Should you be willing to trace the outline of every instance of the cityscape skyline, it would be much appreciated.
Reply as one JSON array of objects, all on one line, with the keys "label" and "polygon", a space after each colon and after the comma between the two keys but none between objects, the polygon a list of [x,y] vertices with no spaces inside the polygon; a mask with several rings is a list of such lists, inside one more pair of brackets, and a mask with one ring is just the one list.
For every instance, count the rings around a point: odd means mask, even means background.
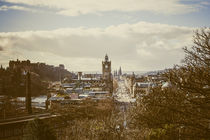
[{"label": "cityscape skyline", "polygon": [[0,0],[0,19],[2,19],[0,23],[0,64],[7,66],[8,61],[17,59],[24,60],[28,59],[35,62],[44,62],[51,65],[57,65],[61,63],[65,65],[68,70],[73,71],[100,71],[100,62],[106,53],[110,56],[113,64],[113,70],[122,66],[125,71],[147,71],[164,69],[173,67],[174,64],[179,64],[184,57],[184,53],[182,49],[185,46],[191,46],[193,31],[200,27],[204,27],[209,25],[210,21],[208,17],[210,3],[206,0],[184,0],[140,1],[134,0],[132,4],[126,0],[122,2],[101,1],[101,2],[91,0],[74,2],[62,0],[63,1],[43,1],[39,0],[35,1],[21,0],[16,1],[12,0]]},{"label": "cityscape skyline", "polygon": [[0,0],[0,140],[33,140],[118,140],[154,140],[167,139],[182,140],[209,140],[210,136],[210,34],[210,0],[77,0]]}]

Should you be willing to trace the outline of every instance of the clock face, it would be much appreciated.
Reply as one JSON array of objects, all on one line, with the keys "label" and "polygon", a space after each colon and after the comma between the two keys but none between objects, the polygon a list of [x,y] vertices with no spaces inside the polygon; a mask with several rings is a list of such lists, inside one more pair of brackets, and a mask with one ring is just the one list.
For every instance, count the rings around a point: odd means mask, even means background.
[{"label": "clock face", "polygon": [[106,70],[108,67],[108,65],[105,65]]}]

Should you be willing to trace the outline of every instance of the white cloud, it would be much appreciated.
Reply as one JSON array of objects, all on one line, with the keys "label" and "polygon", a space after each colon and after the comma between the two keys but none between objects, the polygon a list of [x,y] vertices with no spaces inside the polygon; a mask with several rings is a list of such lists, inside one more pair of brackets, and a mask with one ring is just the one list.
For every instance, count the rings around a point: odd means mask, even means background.
[{"label": "white cloud", "polygon": [[204,5],[205,5],[209,6],[210,4],[210,2],[206,1],[202,1],[201,4]]},{"label": "white cloud", "polygon": [[4,11],[13,10],[28,11],[33,12],[38,12],[34,9],[28,8],[21,6],[14,5],[12,6],[3,5],[1,6],[0,7],[0,11]]},{"label": "white cloud", "polygon": [[[173,64],[179,63],[183,56],[182,46],[183,47],[190,44],[192,39],[192,28],[168,25],[164,24],[156,24],[145,22],[141,22],[134,24],[123,24],[115,26],[111,26],[106,28],[67,28],[48,31],[36,31],[14,32],[0,33],[0,46],[4,49],[1,52],[13,54],[9,58],[5,57],[4,59],[16,59],[17,56],[24,59],[31,59],[35,61],[45,61],[51,64],[65,63],[70,70],[101,70],[101,61],[106,53],[108,53],[112,60],[113,68],[114,69],[122,65],[123,68],[129,70],[141,70],[162,69],[173,66]],[[4,60],[1,58],[0,63]]]},{"label": "white cloud", "polygon": [[101,12],[112,11],[134,12],[137,11],[147,11],[155,13],[171,14],[175,14],[186,13],[196,11],[199,9],[199,5],[190,5],[184,4],[179,0],[126,0],[5,0],[6,2],[22,4],[30,5],[35,6],[41,6],[56,9],[58,10],[57,14],[65,15],[70,16],[77,16],[83,14],[90,14],[88,13],[96,14]]}]

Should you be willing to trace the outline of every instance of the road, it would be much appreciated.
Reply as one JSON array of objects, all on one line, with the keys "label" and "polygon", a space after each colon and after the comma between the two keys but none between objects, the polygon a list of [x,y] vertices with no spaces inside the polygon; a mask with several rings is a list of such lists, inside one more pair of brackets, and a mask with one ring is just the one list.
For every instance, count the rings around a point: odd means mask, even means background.
[{"label": "road", "polygon": [[124,128],[127,128],[127,108],[130,103],[135,101],[136,100],[132,98],[130,92],[129,94],[129,90],[126,88],[125,81],[121,79],[122,80],[118,80],[118,85],[117,92],[113,95],[115,95],[115,98],[117,101],[122,103],[120,107],[121,112],[123,117],[123,121],[124,119],[123,124]]},{"label": "road", "polygon": [[129,103],[134,101],[134,100],[131,96],[129,92],[126,87],[125,82],[124,80],[119,80],[118,83],[118,88],[116,93],[115,94],[115,99],[120,102],[122,102]]}]

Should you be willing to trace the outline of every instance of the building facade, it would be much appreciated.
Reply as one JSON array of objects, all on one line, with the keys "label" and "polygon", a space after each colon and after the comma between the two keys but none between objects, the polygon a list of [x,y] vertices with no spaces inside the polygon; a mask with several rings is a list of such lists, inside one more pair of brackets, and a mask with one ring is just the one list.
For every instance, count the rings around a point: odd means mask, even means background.
[{"label": "building facade", "polygon": [[102,79],[105,83],[106,84],[106,88],[111,94],[113,91],[113,80],[111,70],[111,61],[109,59],[107,54],[105,55],[105,59],[106,60],[102,61]]},{"label": "building facade", "polygon": [[108,57],[108,55],[106,55],[104,60],[102,62],[102,74],[83,74],[82,72],[78,72],[77,77],[78,78],[73,78],[67,81],[66,84],[70,84],[74,86],[68,87],[70,90],[70,88],[75,89],[79,87],[80,88],[82,88],[82,92],[87,93],[92,91],[95,92],[103,92],[105,91],[109,93],[109,95],[112,95],[113,89],[113,79],[111,71],[111,62]]},{"label": "building facade", "polygon": [[110,82],[111,78],[111,61],[109,61],[109,59],[107,55],[106,54],[105,59],[106,60],[102,61],[102,76],[103,80],[109,80]]}]

